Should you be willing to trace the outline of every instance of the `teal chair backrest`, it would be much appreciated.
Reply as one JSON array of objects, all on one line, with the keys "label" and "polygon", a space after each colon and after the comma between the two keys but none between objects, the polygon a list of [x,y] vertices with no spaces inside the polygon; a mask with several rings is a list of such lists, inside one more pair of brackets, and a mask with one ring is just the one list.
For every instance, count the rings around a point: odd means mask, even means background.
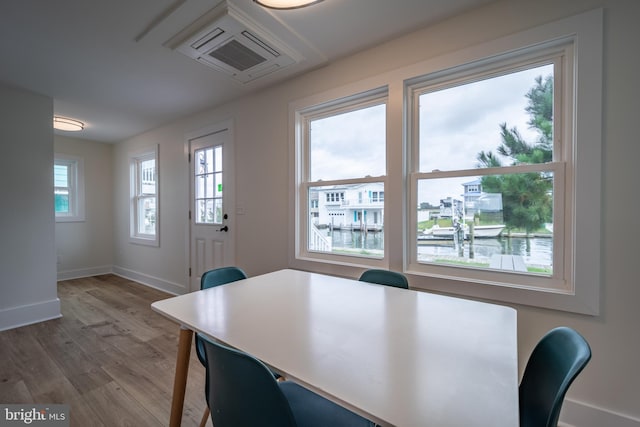
[{"label": "teal chair backrest", "polygon": [[359,281],[390,286],[406,289],[409,288],[408,280],[404,275],[398,272],[380,269],[370,269],[363,272],[359,279]]},{"label": "teal chair backrest", "polygon": [[248,278],[246,274],[241,268],[233,266],[223,267],[207,271],[201,277],[201,289],[206,289],[240,280]]},{"label": "teal chair backrest", "polygon": [[591,349],[586,340],[576,331],[567,327],[559,327],[548,332],[539,342],[534,349],[527,363],[519,389],[520,421],[520,427],[556,427],[566,393],[573,381],[584,368],[591,357]]},{"label": "teal chair backrest", "polygon": [[[240,267],[230,266],[210,270],[204,273],[201,277],[201,290],[210,288],[221,285],[230,283],[247,278],[246,274]],[[205,367],[206,365],[205,353],[202,338],[196,333],[195,343],[196,345],[196,353],[198,358]]]},{"label": "teal chair backrest", "polygon": [[270,370],[260,361],[247,354],[207,340],[203,340],[207,359],[211,361],[207,366],[206,397],[214,426],[221,427],[256,426],[265,427],[295,427],[296,423],[289,403]]}]

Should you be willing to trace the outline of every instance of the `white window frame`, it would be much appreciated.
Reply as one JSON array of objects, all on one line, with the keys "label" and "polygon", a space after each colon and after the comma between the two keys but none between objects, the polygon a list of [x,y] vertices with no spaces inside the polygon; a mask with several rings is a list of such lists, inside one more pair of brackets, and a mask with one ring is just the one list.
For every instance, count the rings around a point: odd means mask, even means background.
[{"label": "white window frame", "polygon": [[54,165],[59,166],[66,166],[68,173],[68,184],[66,188],[69,194],[69,213],[55,213],[55,218],[56,222],[81,222],[85,221],[85,199],[84,176],[84,160],[80,157],[56,153],[54,156]]},{"label": "white window frame", "polygon": [[[548,24],[464,51],[449,57],[437,68],[425,67],[425,72],[419,77],[406,80],[406,107],[410,108],[412,86],[421,79],[450,79],[474,73],[480,74],[503,64],[532,61],[557,49],[562,49],[565,61],[558,64],[562,69],[563,81],[554,80],[554,89],[561,92],[562,105],[554,105],[554,127],[560,122],[561,131],[555,134],[554,161],[544,166],[554,172],[554,240],[559,239],[562,250],[554,251],[554,276],[550,278],[438,266],[426,267],[417,263],[414,246],[408,242],[415,241],[416,232],[409,226],[406,250],[410,253],[405,268],[409,274],[431,278],[431,289],[471,296],[590,314],[599,314],[600,274],[600,207],[602,130],[601,125],[602,83],[602,10],[596,10]],[[409,189],[409,224],[417,224],[415,209],[410,209],[415,198],[415,184],[420,175],[416,173],[415,157],[417,153],[408,147]],[[471,171],[469,176],[487,173],[500,173],[504,168],[498,170],[482,169]],[[518,166],[514,171],[540,170],[540,165]],[[407,129],[413,129],[414,125],[407,113]],[[410,130],[407,143],[412,148]],[[556,263],[562,266],[556,274]]]},{"label": "white window frame", "polygon": [[[130,201],[129,205],[130,211],[130,231],[129,240],[131,243],[151,246],[159,246],[160,238],[160,193],[159,178],[160,176],[159,167],[158,146],[156,145],[148,149],[129,154],[130,176]],[[140,201],[149,198],[155,198],[156,217],[155,220],[155,232],[152,234],[139,232],[139,226],[138,221],[140,217],[139,212]],[[155,195],[146,194],[142,193],[142,176],[140,176],[140,164],[144,161],[150,160],[155,159]]]},{"label": "white window frame", "polygon": [[[308,223],[310,216],[310,201],[308,197],[310,187],[320,186],[364,184],[382,182],[386,189],[387,174],[374,177],[368,176],[364,177],[326,181],[310,181],[309,134],[309,125],[312,120],[327,117],[376,105],[384,104],[388,107],[388,91],[386,87],[380,87],[334,99],[327,99],[323,102],[312,102],[304,106],[293,107],[295,118],[296,136],[295,141],[296,175],[296,207],[295,226],[296,230],[295,245],[295,258],[299,260],[314,261],[333,264],[356,266],[383,266],[388,263],[386,246],[382,257],[371,257],[354,254],[337,254],[312,251],[308,250]],[[344,190],[336,190],[335,195],[344,198]],[[328,192],[325,197],[330,197]]]},{"label": "white window frame", "polygon": [[[514,53],[510,52],[476,64],[465,64],[445,72],[424,76],[406,82],[407,99],[409,106],[408,120],[411,131],[408,139],[411,156],[409,163],[409,206],[418,206],[418,181],[423,180],[455,177],[497,175],[515,173],[529,173],[552,172],[554,177],[553,206],[553,221],[555,229],[553,240],[553,272],[551,276],[514,272],[502,272],[488,269],[459,267],[440,264],[421,263],[417,259],[417,245],[408,242],[417,242],[417,227],[409,227],[407,250],[409,257],[409,269],[416,274],[495,285],[536,289],[569,294],[575,293],[573,271],[565,260],[573,259],[573,245],[564,243],[571,240],[571,231],[563,225],[571,223],[574,195],[574,186],[570,176],[574,166],[574,151],[573,124],[574,104],[570,100],[574,99],[573,88],[573,39],[553,41]],[[461,86],[481,80],[549,64],[554,65],[554,132],[553,163],[533,164],[462,170],[436,171],[419,171],[419,133],[417,116],[419,112],[419,98],[421,94],[447,87]],[[410,211],[412,224],[417,224],[417,209]]]}]

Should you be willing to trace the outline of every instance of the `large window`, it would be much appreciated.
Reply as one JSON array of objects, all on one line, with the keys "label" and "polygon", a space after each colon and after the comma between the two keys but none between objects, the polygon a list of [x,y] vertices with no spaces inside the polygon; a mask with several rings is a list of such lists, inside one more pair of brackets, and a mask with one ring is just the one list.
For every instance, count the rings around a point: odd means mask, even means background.
[{"label": "large window", "polygon": [[386,169],[386,90],[376,90],[300,111],[301,138],[298,151],[304,159],[301,163],[300,208],[303,213],[299,223],[300,234],[302,242],[300,251],[303,256],[328,259],[355,257],[379,259],[384,257],[384,193]]},{"label": "large window", "polygon": [[130,156],[130,190],[131,194],[130,215],[130,239],[133,243],[137,243],[156,246],[159,244],[158,227],[158,158],[157,147]]},{"label": "large window", "polygon": [[85,220],[84,207],[84,174],[83,159],[77,157],[60,154],[56,154],[54,160],[54,190],[55,212],[56,222],[77,222]]},{"label": "large window", "polygon": [[572,121],[573,111],[572,94],[573,45],[569,42],[531,49],[518,55],[508,54],[474,67],[465,66],[432,76],[428,75],[408,82],[407,96],[410,100],[412,157],[410,181],[415,209],[415,238],[410,248],[412,268],[423,273],[472,280],[488,280],[492,282],[544,288],[567,292],[572,292],[572,271],[565,262],[565,254],[571,259],[572,247],[566,244],[563,233],[554,230],[564,230],[565,214],[572,211],[573,188],[566,185],[565,172],[573,169]]},{"label": "large window", "polygon": [[[291,103],[290,110],[295,127],[291,134],[294,143],[295,237],[291,265],[303,269],[355,276],[371,265],[403,271],[414,288],[592,314],[599,311],[602,63],[602,11],[592,11],[396,70]],[[375,87],[387,87],[385,91],[366,91]]]}]

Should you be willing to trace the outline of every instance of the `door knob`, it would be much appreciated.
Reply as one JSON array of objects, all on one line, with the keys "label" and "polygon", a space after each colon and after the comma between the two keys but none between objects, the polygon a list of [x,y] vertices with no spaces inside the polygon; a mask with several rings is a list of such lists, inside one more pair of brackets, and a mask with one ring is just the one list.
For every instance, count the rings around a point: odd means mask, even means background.
[{"label": "door knob", "polygon": [[220,231],[228,232],[229,229],[228,226],[224,225],[226,226],[224,226],[217,231]]}]

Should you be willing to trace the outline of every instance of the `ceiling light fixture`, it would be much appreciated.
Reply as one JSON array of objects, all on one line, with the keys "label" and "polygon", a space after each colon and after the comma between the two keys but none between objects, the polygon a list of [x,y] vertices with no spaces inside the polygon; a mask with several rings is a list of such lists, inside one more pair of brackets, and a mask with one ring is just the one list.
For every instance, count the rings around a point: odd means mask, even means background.
[{"label": "ceiling light fixture", "polygon": [[322,1],[324,0],[252,0],[255,2],[265,7],[275,9],[293,9],[305,7]]},{"label": "ceiling light fixture", "polygon": [[80,121],[64,117],[58,116],[54,116],[53,121],[53,125],[54,129],[66,131],[80,131],[84,129],[84,123],[80,122]]}]

